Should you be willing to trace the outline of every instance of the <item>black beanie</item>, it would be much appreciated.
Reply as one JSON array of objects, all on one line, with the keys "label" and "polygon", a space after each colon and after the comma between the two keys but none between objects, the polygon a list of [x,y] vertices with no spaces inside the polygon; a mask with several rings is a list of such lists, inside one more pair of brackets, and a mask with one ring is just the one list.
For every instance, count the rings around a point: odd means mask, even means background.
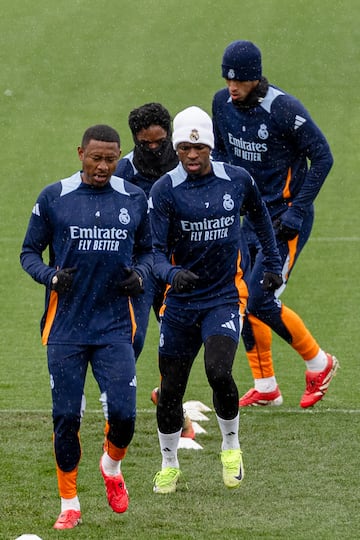
[{"label": "black beanie", "polygon": [[222,77],[231,80],[247,81],[260,80],[262,75],[261,56],[260,50],[252,42],[248,41],[238,40],[229,44],[225,50],[222,61]]}]

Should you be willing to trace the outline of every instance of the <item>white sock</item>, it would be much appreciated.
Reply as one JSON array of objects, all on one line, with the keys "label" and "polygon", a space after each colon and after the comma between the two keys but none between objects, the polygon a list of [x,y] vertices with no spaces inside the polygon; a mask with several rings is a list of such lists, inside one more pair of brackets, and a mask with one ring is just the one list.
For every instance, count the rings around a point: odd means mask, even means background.
[{"label": "white sock", "polygon": [[276,390],[277,384],[276,378],[277,377],[273,376],[271,377],[263,378],[254,380],[254,386],[257,391],[261,393],[265,393],[272,392]]},{"label": "white sock", "polygon": [[239,412],[234,419],[228,420],[223,419],[216,415],[222,436],[222,443],[221,450],[240,449],[239,436]]},{"label": "white sock", "polygon": [[66,499],[61,497],[61,512],[63,512],[67,510],[75,510],[80,511],[80,505],[79,501],[78,496],[74,496],[76,497],[70,499]]},{"label": "white sock", "polygon": [[179,463],[177,453],[178,446],[182,430],[175,433],[167,434],[161,433],[158,429],[158,435],[161,453],[162,455],[162,469],[168,467],[179,468]]},{"label": "white sock", "polygon": [[121,466],[121,461],[116,461],[111,458],[106,451],[103,455],[102,458],[102,466],[104,471],[106,475],[111,476],[116,476],[120,474]]},{"label": "white sock", "polygon": [[326,353],[321,349],[319,349],[319,351],[315,357],[309,360],[305,361],[306,365],[306,369],[312,372],[320,372],[324,370],[326,368],[328,359]]}]

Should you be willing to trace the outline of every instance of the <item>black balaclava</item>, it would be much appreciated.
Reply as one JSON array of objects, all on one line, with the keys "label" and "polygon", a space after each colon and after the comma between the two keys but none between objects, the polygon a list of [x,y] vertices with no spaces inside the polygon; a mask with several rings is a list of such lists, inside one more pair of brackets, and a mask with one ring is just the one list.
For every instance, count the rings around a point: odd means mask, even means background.
[{"label": "black balaclava", "polygon": [[176,153],[173,147],[170,135],[155,149],[150,149],[147,144],[140,142],[134,138],[134,143],[135,141],[133,163],[136,168],[145,178],[156,179],[177,166],[179,161]]}]

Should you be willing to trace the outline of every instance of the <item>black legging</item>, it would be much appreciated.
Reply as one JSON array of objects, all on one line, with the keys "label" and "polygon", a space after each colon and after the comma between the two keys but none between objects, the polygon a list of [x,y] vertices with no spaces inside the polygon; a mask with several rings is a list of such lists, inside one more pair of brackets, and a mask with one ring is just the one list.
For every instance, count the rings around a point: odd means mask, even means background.
[{"label": "black legging", "polygon": [[[232,375],[232,368],[238,344],[228,336],[217,335],[208,337],[204,345],[204,357],[205,369],[208,381],[213,391],[213,405],[218,416],[226,420],[235,418],[238,413],[238,390]],[[174,356],[159,354],[159,366],[162,379],[159,400],[157,408],[157,420],[160,433],[173,433],[182,429],[183,421],[183,411],[182,402],[194,358],[181,358]]]}]

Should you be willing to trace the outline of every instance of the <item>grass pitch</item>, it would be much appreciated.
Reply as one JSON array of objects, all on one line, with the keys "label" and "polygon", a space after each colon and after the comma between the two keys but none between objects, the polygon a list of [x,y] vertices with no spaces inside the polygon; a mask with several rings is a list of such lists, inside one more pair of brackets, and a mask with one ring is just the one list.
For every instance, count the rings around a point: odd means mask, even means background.
[{"label": "grass pitch", "polygon": [[[360,346],[358,327],[360,296],[358,281],[360,228],[358,167],[359,103],[359,12],[357,0],[313,2],[309,0],[256,0],[245,4],[234,0],[214,1],[126,0],[54,2],[6,1],[1,2],[0,38],[1,42],[0,129],[2,152],[1,168],[0,277],[0,456],[0,539],[12,540],[23,533],[33,533],[46,540],[67,536],[86,540],[107,538],[168,539],[350,539],[358,539],[360,478],[358,472],[360,422],[358,353]],[[179,452],[184,479],[175,495],[163,496],[152,494],[152,479],[160,466],[154,409],[149,399],[151,389],[159,383],[156,359],[158,325],[151,319],[146,345],[138,364],[138,417],[135,437],[122,467],[130,493],[130,507],[124,515],[115,515],[108,506],[98,464],[101,451],[103,420],[96,387],[90,375],[86,391],[88,406],[82,428],[83,457],[79,473],[79,490],[84,524],[66,533],[51,530],[59,510],[51,436],[50,394],[45,351],[40,344],[39,323],[43,306],[43,290],[20,269],[18,256],[34,199],[45,185],[74,172],[79,166],[76,149],[85,128],[96,123],[108,123],[119,129],[124,154],[133,147],[127,120],[130,109],[150,101],[161,101],[173,115],[186,106],[197,105],[210,112],[213,93],[223,85],[220,70],[222,51],[231,40],[250,39],[262,48],[264,75],[302,100],[328,137],[336,162],[316,202],[316,218],[312,236],[298,262],[283,300],[300,314],[324,348],[338,356],[341,367],[325,399],[312,410],[301,411],[298,403],[304,388],[304,366],[293,350],[274,336],[274,354],[277,376],[285,401],[283,407],[241,411],[241,436],[245,465],[245,480],[239,490],[229,491],[223,488],[219,455],[220,437],[213,412],[202,425],[208,433],[197,437],[204,450]],[[194,366],[185,399],[198,399],[211,407],[211,397],[200,356]],[[241,394],[253,383],[241,344],[234,369]]]}]

